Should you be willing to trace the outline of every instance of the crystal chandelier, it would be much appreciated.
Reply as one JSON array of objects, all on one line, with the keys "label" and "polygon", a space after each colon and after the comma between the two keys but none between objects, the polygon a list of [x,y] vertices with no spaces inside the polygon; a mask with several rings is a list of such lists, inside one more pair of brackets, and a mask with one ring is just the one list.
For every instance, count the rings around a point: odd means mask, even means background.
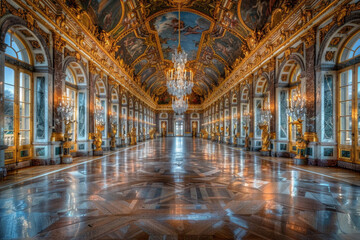
[{"label": "crystal chandelier", "polygon": [[188,108],[188,101],[187,97],[184,96],[180,98],[174,97],[173,96],[172,103],[172,107],[175,113],[178,114],[183,114]]},{"label": "crystal chandelier", "polygon": [[306,108],[305,106],[306,102],[306,98],[305,97],[301,95],[301,93],[299,89],[298,88],[296,92],[293,96],[286,111],[288,116],[290,116],[293,121],[300,120],[298,119],[303,120],[303,118],[305,115]]},{"label": "crystal chandelier", "polygon": [[181,47],[180,20],[180,5],[179,3],[178,24],[178,29],[179,41],[177,50],[172,56],[172,61],[174,65],[174,68],[167,72],[167,87],[169,94],[174,96],[179,99],[184,96],[191,94],[193,86],[193,75],[192,71],[187,71],[185,68],[187,61],[187,52],[182,51]]}]

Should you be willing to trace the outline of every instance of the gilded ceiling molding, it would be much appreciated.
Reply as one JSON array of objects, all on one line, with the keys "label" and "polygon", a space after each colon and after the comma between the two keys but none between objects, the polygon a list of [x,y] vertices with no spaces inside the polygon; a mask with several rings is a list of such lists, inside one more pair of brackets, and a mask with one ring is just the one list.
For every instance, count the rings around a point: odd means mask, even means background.
[{"label": "gilded ceiling molding", "polygon": [[[24,9],[19,9],[14,15],[21,17],[28,22],[29,29],[36,28],[36,21],[32,20],[38,17],[32,15],[34,11],[42,15],[42,17],[49,21],[44,23],[43,19],[36,19],[49,28],[57,28],[67,39],[63,38],[68,44],[80,47],[82,51],[89,56],[94,56],[91,60],[98,63],[107,73],[111,72],[108,65],[104,62],[106,58],[101,58],[99,62],[99,56],[95,53],[97,52],[94,47],[86,46],[79,46],[79,41],[81,44],[84,40],[83,34],[75,34],[67,25],[69,20],[61,15],[55,15],[47,3],[45,3],[41,0],[26,0],[27,4],[25,4],[19,0],[13,0]],[[142,101],[147,102],[154,108],[156,105],[152,98],[146,94],[140,89],[132,83],[132,79],[119,63],[106,51],[102,45],[103,43],[110,48],[114,46],[109,46],[109,42],[105,32],[100,36],[102,41],[94,38],[83,25],[79,23],[78,19],[70,12],[68,7],[64,5],[64,2],[59,1],[64,11],[68,13],[67,15],[72,17],[71,19],[76,22],[97,46],[113,63],[115,63],[122,73],[113,70],[113,75],[115,72],[116,79],[120,79],[121,74],[126,76],[121,84],[130,91],[139,96]],[[5,2],[6,6],[10,6],[13,8],[9,3]],[[31,5],[33,9],[30,9],[29,5]]]},{"label": "gilded ceiling molding", "polygon": [[[332,13],[339,9],[340,9],[347,5],[352,0],[348,0],[343,4],[339,4],[339,0],[337,0],[329,4],[321,5],[322,9],[317,12],[317,15],[310,19],[308,10],[301,10],[304,6],[304,2],[298,5],[292,12],[292,14],[287,14],[287,17],[282,22],[283,24],[277,26],[259,42],[249,54],[243,59],[241,59],[238,65],[226,80],[213,91],[203,104],[203,108],[207,107],[222,96],[240,81],[244,81],[247,75],[259,68],[260,62],[256,63],[255,57],[261,49],[267,49],[261,53],[263,63],[268,60],[270,56],[279,51],[286,45],[295,40],[303,39],[307,44],[311,44],[314,38],[313,32],[315,29],[311,28],[309,33],[304,34],[303,36],[291,37],[290,36],[298,35],[312,25],[317,21],[330,18],[332,14],[324,15],[325,12],[335,7],[332,11]],[[291,25],[291,29],[286,30],[282,29],[285,23],[290,20],[290,16],[294,17],[296,15],[298,16],[298,20],[295,24]],[[256,35],[252,35],[248,41],[251,47],[251,42],[256,40]],[[274,36],[280,33],[280,37],[275,43],[271,43],[274,38]],[[360,3],[355,4],[355,6],[351,7],[352,11],[359,8]],[[243,76],[240,80],[235,78],[239,71],[239,76]],[[345,12],[349,14],[349,11]],[[338,15],[342,17],[342,14]]]}]

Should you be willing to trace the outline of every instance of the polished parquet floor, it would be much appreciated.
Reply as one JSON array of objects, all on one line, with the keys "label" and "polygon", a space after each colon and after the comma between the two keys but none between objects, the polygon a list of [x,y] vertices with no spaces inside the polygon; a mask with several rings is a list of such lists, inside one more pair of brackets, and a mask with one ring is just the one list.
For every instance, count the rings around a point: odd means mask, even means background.
[{"label": "polished parquet floor", "polygon": [[[334,168],[322,168],[322,173],[290,165],[288,159],[263,158],[255,154],[243,152],[238,149],[200,139],[182,138],[167,138],[154,140],[105,157],[87,161],[37,177],[25,178],[12,184],[6,182],[0,183],[0,238],[95,239],[360,239],[360,190],[358,173],[339,170],[336,176],[326,175],[326,171],[338,171]],[[24,171],[36,171],[42,167],[34,167]]]}]

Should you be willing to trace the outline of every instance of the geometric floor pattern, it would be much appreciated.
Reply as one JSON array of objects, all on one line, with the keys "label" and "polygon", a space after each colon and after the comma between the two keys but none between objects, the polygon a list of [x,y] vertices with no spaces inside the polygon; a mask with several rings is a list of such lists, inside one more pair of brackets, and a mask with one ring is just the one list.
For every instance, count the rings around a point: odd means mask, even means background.
[{"label": "geometric floor pattern", "polygon": [[360,239],[360,187],[345,182],[292,168],[287,164],[268,161],[242,151],[201,139],[181,138],[166,138],[147,142],[142,145],[103,158],[18,184],[8,189],[0,190],[0,239],[22,238],[41,239],[170,239],[327,239]]}]

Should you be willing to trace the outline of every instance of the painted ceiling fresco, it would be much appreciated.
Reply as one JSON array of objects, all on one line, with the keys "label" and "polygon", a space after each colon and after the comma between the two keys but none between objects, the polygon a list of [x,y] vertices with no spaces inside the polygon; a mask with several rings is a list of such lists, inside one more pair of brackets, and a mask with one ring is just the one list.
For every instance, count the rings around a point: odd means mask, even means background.
[{"label": "painted ceiling fresco", "polygon": [[[181,42],[181,46],[184,51],[188,54],[188,60],[195,60],[198,50],[200,44],[201,38],[203,32],[209,30],[211,23],[210,21],[196,14],[187,12],[182,12],[180,15],[180,19],[182,19],[180,22]],[[159,16],[153,19],[150,23],[151,28],[157,31],[159,37],[159,41],[161,46],[164,59],[171,60],[174,49],[177,49],[178,42],[178,38],[177,34],[179,21],[177,12],[170,12]]]},{"label": "painted ceiling fresco", "polygon": [[82,8],[92,20],[94,25],[98,26],[100,32],[107,32],[115,42],[115,47],[110,51],[115,51],[115,57],[126,65],[139,87],[150,94],[159,104],[170,104],[166,88],[165,72],[172,67],[171,56],[177,48],[178,42],[178,3],[181,2],[181,14],[180,25],[182,49],[188,53],[188,63],[187,67],[193,71],[195,84],[192,94],[189,99],[190,104],[200,104],[232,71],[237,60],[244,57],[244,49],[249,49],[247,38],[270,24],[272,13],[284,4],[285,0],[160,0],[66,0],[69,7]]}]

